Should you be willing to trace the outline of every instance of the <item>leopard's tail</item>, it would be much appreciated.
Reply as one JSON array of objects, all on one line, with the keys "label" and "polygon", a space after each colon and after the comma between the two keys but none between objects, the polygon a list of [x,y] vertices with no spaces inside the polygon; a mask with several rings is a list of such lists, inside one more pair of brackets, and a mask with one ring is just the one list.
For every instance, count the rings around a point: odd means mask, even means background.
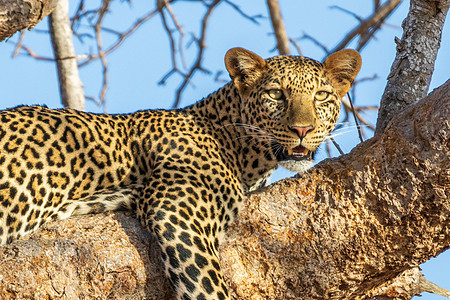
[{"label": "leopard's tail", "polygon": [[94,194],[85,198],[74,200],[71,201],[70,207],[67,211],[68,216],[59,216],[62,219],[71,215],[81,215],[103,213],[103,212],[121,210],[132,210],[136,205],[136,201],[139,196],[140,188],[134,186],[132,187],[125,187],[98,191]]}]

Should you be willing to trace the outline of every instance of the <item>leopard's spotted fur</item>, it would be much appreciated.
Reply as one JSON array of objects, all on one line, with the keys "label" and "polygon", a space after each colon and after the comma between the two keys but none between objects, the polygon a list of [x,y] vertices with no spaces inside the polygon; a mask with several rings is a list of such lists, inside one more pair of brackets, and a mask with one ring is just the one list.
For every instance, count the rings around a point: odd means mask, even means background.
[{"label": "leopard's spotted fur", "polygon": [[121,115],[91,114],[68,109],[54,110],[38,106],[14,108],[0,112],[0,244],[5,244],[35,230],[41,225],[53,219],[62,219],[72,215],[102,212],[125,207],[134,210],[145,225],[158,236],[167,273],[178,297],[185,299],[225,299],[229,298],[217,255],[217,250],[221,237],[238,212],[246,192],[259,188],[279,164],[299,172],[310,165],[313,153],[327,134],[334,128],[339,112],[340,100],[348,90],[360,67],[360,57],[354,50],[344,50],[329,57],[323,64],[307,58],[280,56],[264,60],[255,54],[241,48],[233,48],[226,54],[225,63],[233,81],[193,106],[177,110],[150,110]]}]

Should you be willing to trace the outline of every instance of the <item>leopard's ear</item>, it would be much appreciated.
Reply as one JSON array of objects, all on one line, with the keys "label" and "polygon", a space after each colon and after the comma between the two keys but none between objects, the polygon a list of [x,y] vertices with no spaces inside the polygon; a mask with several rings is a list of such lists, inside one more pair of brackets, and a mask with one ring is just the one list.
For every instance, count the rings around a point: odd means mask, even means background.
[{"label": "leopard's ear", "polygon": [[264,59],[252,52],[242,48],[232,48],[226,53],[225,58],[225,64],[227,69],[234,84],[237,88],[241,94],[245,94],[248,90],[257,80],[261,75],[264,69],[265,65]]},{"label": "leopard's ear", "polygon": [[333,54],[326,59],[323,64],[324,64],[326,71],[330,78],[332,84],[337,91],[339,98],[344,97],[351,87],[354,79],[358,73],[361,67],[361,58],[358,52],[354,50],[350,49],[344,49]]}]

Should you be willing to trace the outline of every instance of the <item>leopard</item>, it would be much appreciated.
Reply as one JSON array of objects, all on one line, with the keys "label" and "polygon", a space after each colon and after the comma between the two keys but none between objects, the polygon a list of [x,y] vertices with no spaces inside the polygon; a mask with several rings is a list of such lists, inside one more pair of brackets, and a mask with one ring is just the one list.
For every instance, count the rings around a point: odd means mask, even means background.
[{"label": "leopard", "polygon": [[49,221],[81,215],[125,209],[132,210],[145,228],[156,236],[166,274],[178,299],[231,299],[221,267],[218,252],[220,243],[230,225],[236,218],[247,194],[264,186],[274,170],[280,166],[296,172],[302,172],[313,166],[314,156],[320,144],[335,127],[340,112],[341,100],[350,89],[361,66],[361,58],[356,50],[344,49],[328,56],[323,63],[303,56],[276,56],[265,59],[244,48],[232,48],[225,55],[225,66],[232,80],[205,98],[187,107],[167,110],[143,110],[127,114],[97,114],[68,109],[50,109],[44,106],[20,106],[0,111],[0,246],[9,243],[35,231]]}]

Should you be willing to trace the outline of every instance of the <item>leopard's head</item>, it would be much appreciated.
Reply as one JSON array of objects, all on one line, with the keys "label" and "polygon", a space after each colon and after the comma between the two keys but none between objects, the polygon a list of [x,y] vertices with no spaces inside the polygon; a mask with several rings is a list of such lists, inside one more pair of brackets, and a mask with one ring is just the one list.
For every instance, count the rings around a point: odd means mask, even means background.
[{"label": "leopard's head", "polygon": [[262,142],[270,143],[272,155],[276,158],[281,166],[296,172],[304,171],[312,165],[314,153],[324,139],[335,127],[340,111],[341,100],[351,87],[353,81],[360,69],[361,63],[360,55],[356,51],[348,49],[337,52],[328,57],[323,63],[305,57],[295,56],[278,56],[264,60],[256,54],[242,48],[233,48],[228,51],[225,57],[226,67],[241,98],[242,121],[246,126],[247,134],[260,138]]}]

